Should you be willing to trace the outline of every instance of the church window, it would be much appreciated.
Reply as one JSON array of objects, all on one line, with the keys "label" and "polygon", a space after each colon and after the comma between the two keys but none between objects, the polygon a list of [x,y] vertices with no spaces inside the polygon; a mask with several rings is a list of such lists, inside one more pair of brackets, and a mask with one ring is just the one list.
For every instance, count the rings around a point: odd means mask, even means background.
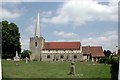
[{"label": "church window", "polygon": [[62,56],[61,54],[61,58],[64,58],[63,54]]},{"label": "church window", "polygon": [[78,58],[76,57],[78,56],[74,55],[74,59]]},{"label": "church window", "polygon": [[67,59],[69,59],[69,56],[67,56]]},{"label": "church window", "polygon": [[50,58],[50,55],[47,55],[47,58]]},{"label": "church window", "polygon": [[35,42],[35,46],[37,47],[37,42]]}]

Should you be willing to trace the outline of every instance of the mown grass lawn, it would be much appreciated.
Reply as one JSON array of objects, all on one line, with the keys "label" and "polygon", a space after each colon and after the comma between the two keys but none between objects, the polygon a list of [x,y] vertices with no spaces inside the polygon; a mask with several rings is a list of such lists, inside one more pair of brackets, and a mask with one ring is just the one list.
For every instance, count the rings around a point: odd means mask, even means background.
[{"label": "mown grass lawn", "polygon": [[70,62],[42,62],[34,61],[28,62],[26,65],[25,61],[20,61],[18,66],[16,66],[16,62],[12,61],[14,60],[9,61],[5,60],[2,60],[2,68],[3,78],[109,78],[111,77],[110,70],[110,66],[112,65],[106,65],[97,63],[87,62],[79,63],[81,62],[76,62],[75,64],[75,68],[76,74],[74,75],[68,75],[70,66]]}]

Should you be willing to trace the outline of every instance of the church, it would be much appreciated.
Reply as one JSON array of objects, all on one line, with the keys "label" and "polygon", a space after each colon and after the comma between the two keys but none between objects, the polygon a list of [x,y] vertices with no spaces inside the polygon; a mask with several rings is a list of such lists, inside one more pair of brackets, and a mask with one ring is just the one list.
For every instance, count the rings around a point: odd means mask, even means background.
[{"label": "church", "polygon": [[38,13],[36,25],[35,29],[35,33],[34,37],[31,37],[30,40],[30,49],[32,53],[30,57],[31,60],[44,61],[91,61],[89,60],[93,61],[97,61],[101,58],[105,56],[103,52],[102,46],[83,46],[82,47],[81,42],[46,42],[44,38],[41,36],[40,31],[40,24],[39,13]]}]

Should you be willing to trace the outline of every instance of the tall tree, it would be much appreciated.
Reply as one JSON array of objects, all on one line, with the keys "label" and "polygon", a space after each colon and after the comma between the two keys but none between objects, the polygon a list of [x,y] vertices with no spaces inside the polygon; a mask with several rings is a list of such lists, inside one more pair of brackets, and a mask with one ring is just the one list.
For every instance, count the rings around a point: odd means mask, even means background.
[{"label": "tall tree", "polygon": [[12,23],[8,23],[8,21],[2,21],[1,23],[0,21],[0,26],[2,29],[2,58],[5,58],[3,59],[8,58],[12,58],[16,55],[15,54],[17,50],[19,54],[21,50],[20,41],[20,36],[19,29],[16,24]]}]

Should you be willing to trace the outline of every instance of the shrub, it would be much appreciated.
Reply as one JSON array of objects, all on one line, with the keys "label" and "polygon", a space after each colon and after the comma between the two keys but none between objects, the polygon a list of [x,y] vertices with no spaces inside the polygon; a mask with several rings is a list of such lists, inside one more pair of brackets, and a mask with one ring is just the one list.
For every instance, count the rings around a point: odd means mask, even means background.
[{"label": "shrub", "polygon": [[111,80],[118,80],[118,74],[119,64],[119,60],[118,56],[113,56],[112,59],[111,72]]},{"label": "shrub", "polygon": [[111,59],[108,57],[104,57],[102,58],[97,62],[107,64],[111,64]]}]

